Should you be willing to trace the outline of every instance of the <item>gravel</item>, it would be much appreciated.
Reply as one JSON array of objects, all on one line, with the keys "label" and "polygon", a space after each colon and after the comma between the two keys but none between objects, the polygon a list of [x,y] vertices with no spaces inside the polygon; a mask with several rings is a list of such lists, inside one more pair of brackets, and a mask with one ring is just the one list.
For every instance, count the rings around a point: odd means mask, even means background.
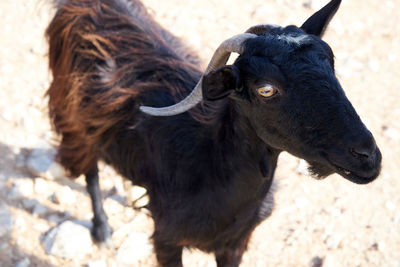
[{"label": "gravel", "polygon": [[[276,173],[277,189],[275,195],[275,208],[270,218],[259,226],[253,235],[241,266],[316,266],[377,266],[400,267],[400,234],[399,230],[400,185],[398,181],[400,161],[400,79],[400,71],[398,67],[400,35],[400,5],[394,0],[380,1],[367,0],[363,1],[344,1],[326,33],[325,39],[331,46],[336,55],[336,70],[344,90],[363,120],[374,135],[383,155],[384,163],[380,178],[372,184],[364,186],[354,185],[335,174],[320,182],[307,176],[304,163],[286,153],[281,155]],[[58,140],[52,131],[48,120],[47,99],[44,95],[50,81],[47,58],[47,48],[44,31],[54,12],[47,1],[36,0],[28,1],[1,0],[0,5],[0,46],[0,146],[0,261],[2,266],[87,266],[94,267],[130,265],[147,267],[157,265],[151,243],[153,223],[144,211],[133,210],[124,203],[123,198],[136,199],[143,193],[143,189],[135,187],[124,195],[122,179],[109,167],[100,165],[101,189],[105,192],[116,192],[104,199],[105,209],[114,232],[113,239],[114,249],[101,248],[92,242],[89,229],[76,220],[90,221],[92,217],[91,203],[86,192],[84,177],[71,181],[65,179],[65,172],[54,160],[55,151],[52,146]],[[144,0],[150,11],[164,27],[187,41],[206,62],[221,41],[258,23],[299,24],[315,10],[327,2],[320,0],[289,1],[281,0],[237,0],[171,1]],[[215,266],[214,257],[197,251],[184,250],[184,266]],[[139,204],[146,204],[145,197]]]}]

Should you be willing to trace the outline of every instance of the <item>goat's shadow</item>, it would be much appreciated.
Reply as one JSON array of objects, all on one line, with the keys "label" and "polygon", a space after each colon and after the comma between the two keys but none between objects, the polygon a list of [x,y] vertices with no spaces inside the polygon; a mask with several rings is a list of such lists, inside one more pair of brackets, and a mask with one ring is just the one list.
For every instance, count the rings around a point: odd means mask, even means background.
[{"label": "goat's shadow", "polygon": [[[14,149],[10,146],[0,142],[0,202],[5,204],[7,208],[10,207],[29,213],[49,222],[50,225],[56,225],[68,220],[72,221],[90,229],[92,225],[91,221],[84,220],[75,217],[67,211],[57,210],[57,208],[53,208],[32,197],[22,196],[12,196],[11,193],[12,188],[11,184],[19,179],[30,179],[34,180],[36,178],[20,163],[26,161],[26,157],[32,152],[32,149],[23,148],[21,149]],[[11,230],[0,237],[0,258],[1,266],[13,266],[18,262],[26,258],[29,259],[30,265],[35,266],[54,266],[48,262],[33,255],[29,255],[13,241],[11,237]],[[89,203],[90,199],[87,193],[85,186],[67,178],[60,178],[50,180],[63,186],[67,186],[71,189],[87,196]],[[128,206],[123,196],[116,193],[112,188],[111,190],[102,190],[102,194],[103,198],[109,198],[117,202],[126,207]],[[34,209],[39,206],[42,206],[46,212],[39,213],[35,213]],[[11,252],[13,257],[8,254]],[[47,233],[43,232],[42,236]]]}]

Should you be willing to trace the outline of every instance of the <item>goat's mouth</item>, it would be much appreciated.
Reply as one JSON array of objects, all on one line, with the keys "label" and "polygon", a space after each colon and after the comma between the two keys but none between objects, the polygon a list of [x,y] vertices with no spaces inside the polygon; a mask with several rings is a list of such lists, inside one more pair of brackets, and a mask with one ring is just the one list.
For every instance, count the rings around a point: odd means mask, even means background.
[{"label": "goat's mouth", "polygon": [[334,161],[326,154],[322,152],[322,158],[319,162],[313,161],[315,162],[309,161],[309,171],[311,175],[318,179],[321,179],[326,177],[333,173],[337,173],[346,179],[354,183],[359,184],[367,184],[373,181],[379,176],[381,167],[381,154],[378,148],[373,158],[369,160],[357,159],[349,156],[345,156],[340,160]]},{"label": "goat's mouth", "polygon": [[380,168],[372,174],[368,176],[361,175],[354,171],[349,170],[342,167],[340,167],[334,164],[330,164],[335,168],[335,172],[337,173],[346,179],[357,184],[366,184],[371,182],[377,178],[380,172]]},{"label": "goat's mouth", "polygon": [[382,155],[377,147],[375,153],[371,156],[367,158],[363,158],[347,157],[346,161],[339,164],[328,159],[329,164],[334,168],[335,172],[350,181],[359,184],[366,184],[371,182],[379,176],[381,168],[381,163]]}]

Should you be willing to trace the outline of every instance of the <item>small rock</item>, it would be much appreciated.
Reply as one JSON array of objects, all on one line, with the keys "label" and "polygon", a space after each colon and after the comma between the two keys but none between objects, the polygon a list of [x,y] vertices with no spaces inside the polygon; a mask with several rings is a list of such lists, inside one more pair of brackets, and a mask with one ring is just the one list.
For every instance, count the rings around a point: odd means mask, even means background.
[{"label": "small rock", "polygon": [[76,202],[76,196],[74,191],[68,186],[63,186],[62,189],[55,193],[55,198],[56,198],[58,203],[66,205],[73,204]]},{"label": "small rock", "polygon": [[42,195],[48,192],[48,186],[47,181],[41,178],[36,178],[34,181],[34,189],[35,193]]},{"label": "small rock", "polygon": [[40,221],[35,223],[32,227],[32,225],[29,226],[31,230],[37,231],[38,232],[43,233],[47,232],[50,226],[49,222],[46,220],[40,220]]},{"label": "small rock", "polygon": [[379,250],[379,247],[378,242],[377,244],[376,242],[372,244],[370,248],[370,250],[375,250],[375,251]]},{"label": "small rock", "polygon": [[106,211],[107,209],[107,214],[111,214],[109,215],[115,214],[122,213],[124,209],[124,208],[119,202],[114,200],[115,199],[110,198],[106,198],[103,203],[103,206]]},{"label": "small rock", "polygon": [[30,211],[34,208],[34,206],[38,204],[38,201],[35,199],[31,199],[26,198],[22,199],[22,202],[21,202],[24,209]]},{"label": "small rock", "polygon": [[111,199],[119,203],[119,204],[124,206],[127,205],[126,197],[124,197],[118,194],[114,194],[110,196],[106,199]]},{"label": "small rock", "polygon": [[30,266],[30,262],[29,258],[24,258],[24,259],[18,262],[15,266],[16,267],[28,267]]},{"label": "small rock", "polygon": [[396,210],[396,206],[392,201],[388,201],[385,203],[385,207],[390,211],[394,211]]},{"label": "small rock", "polygon": [[56,193],[54,191],[48,198],[49,200],[55,204],[60,204],[60,201]]},{"label": "small rock", "polygon": [[26,168],[32,175],[40,177],[45,177],[51,179],[57,179],[61,178],[66,177],[65,170],[59,164],[54,161],[56,153],[57,152],[53,149],[37,148],[32,150],[32,151],[26,160]]},{"label": "small rock", "polygon": [[11,215],[5,203],[0,203],[0,237],[2,237],[11,231],[13,224]]},{"label": "small rock", "polygon": [[85,265],[88,267],[107,267],[107,263],[103,260],[96,260],[94,261],[90,261]]},{"label": "small rock", "polygon": [[327,244],[328,249],[335,249],[339,248],[342,240],[342,236],[338,234],[334,234],[336,235],[329,235],[325,240],[326,246]]},{"label": "small rock", "polygon": [[324,262],[324,259],[318,256],[316,256],[312,258],[310,262],[310,267],[322,267]]},{"label": "small rock", "polygon": [[147,192],[148,191],[144,188],[139,186],[132,186],[131,191],[132,197],[134,200],[139,198],[146,194]]},{"label": "small rock", "polygon": [[67,174],[65,169],[59,164],[55,162],[53,162],[53,163],[50,167],[45,177],[47,177],[53,179],[58,179],[67,177]]},{"label": "small rock", "polygon": [[20,231],[22,232],[26,230],[27,226],[27,222],[25,216],[20,215],[22,214],[17,214],[13,221],[14,221],[14,227]]},{"label": "small rock", "polygon": [[326,1],[322,0],[310,0],[305,2],[304,1],[303,6],[307,8],[311,8],[311,9],[316,11],[317,10],[318,10],[326,4]]},{"label": "small rock", "polygon": [[33,182],[31,178],[17,178],[12,182],[12,186],[8,193],[8,198],[12,200],[17,198],[28,197],[26,198],[32,197],[33,193],[34,193],[33,188]]},{"label": "small rock", "polygon": [[7,109],[3,109],[5,110],[1,111],[0,115],[4,120],[9,121],[13,121],[13,117],[14,117],[11,111]]},{"label": "small rock", "polygon": [[400,140],[400,130],[396,130],[398,129],[392,127],[384,126],[383,129],[383,135],[387,138],[397,141],[398,140]]},{"label": "small rock", "polygon": [[297,173],[308,176],[310,175],[308,169],[308,165],[306,161],[302,159],[301,158],[298,162],[298,164],[296,170]]},{"label": "small rock", "polygon": [[74,258],[82,259],[86,255],[92,252],[92,247],[93,245],[91,237],[90,230],[83,226],[72,221],[66,221],[61,224],[53,228],[44,235],[41,241],[46,253],[54,256],[69,259],[76,259]]},{"label": "small rock", "polygon": [[38,203],[33,207],[32,214],[35,215],[40,216],[46,214],[48,212],[48,208],[44,206],[39,203]]},{"label": "small rock", "polygon": [[33,175],[39,176],[47,171],[54,161],[55,155],[56,155],[56,151],[54,150],[42,148],[36,148],[31,151],[30,155],[28,155],[27,162],[26,162],[28,170],[32,172]]},{"label": "small rock", "polygon": [[127,201],[129,205],[133,205],[132,204],[136,207],[141,207],[145,206],[149,203],[149,199],[147,194],[147,190],[145,188],[138,186],[132,186],[127,192],[128,197],[128,201]]},{"label": "small rock", "polygon": [[149,242],[149,238],[146,234],[137,232],[133,232],[126,238],[117,252],[116,258],[118,263],[123,264],[134,266],[136,264],[141,260],[144,259],[153,253],[153,245]]},{"label": "small rock", "polygon": [[54,222],[54,223],[58,224],[62,222],[67,220],[72,217],[72,214],[68,212],[57,212],[59,213],[54,213],[47,216],[47,220],[50,222]]}]

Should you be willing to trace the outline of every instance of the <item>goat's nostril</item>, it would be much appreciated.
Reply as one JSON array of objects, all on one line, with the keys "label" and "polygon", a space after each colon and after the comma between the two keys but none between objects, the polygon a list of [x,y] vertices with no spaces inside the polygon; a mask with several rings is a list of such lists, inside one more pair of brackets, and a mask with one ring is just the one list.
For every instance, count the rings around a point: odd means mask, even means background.
[{"label": "goat's nostril", "polygon": [[351,151],[354,156],[363,157],[367,157],[371,156],[371,153],[368,151],[364,149],[360,149],[354,148],[352,149],[351,150]]},{"label": "goat's nostril", "polygon": [[376,150],[376,146],[375,142],[373,142],[368,145],[361,146],[352,148],[351,151],[351,153],[355,156],[361,157],[365,157],[367,158],[373,156]]}]

